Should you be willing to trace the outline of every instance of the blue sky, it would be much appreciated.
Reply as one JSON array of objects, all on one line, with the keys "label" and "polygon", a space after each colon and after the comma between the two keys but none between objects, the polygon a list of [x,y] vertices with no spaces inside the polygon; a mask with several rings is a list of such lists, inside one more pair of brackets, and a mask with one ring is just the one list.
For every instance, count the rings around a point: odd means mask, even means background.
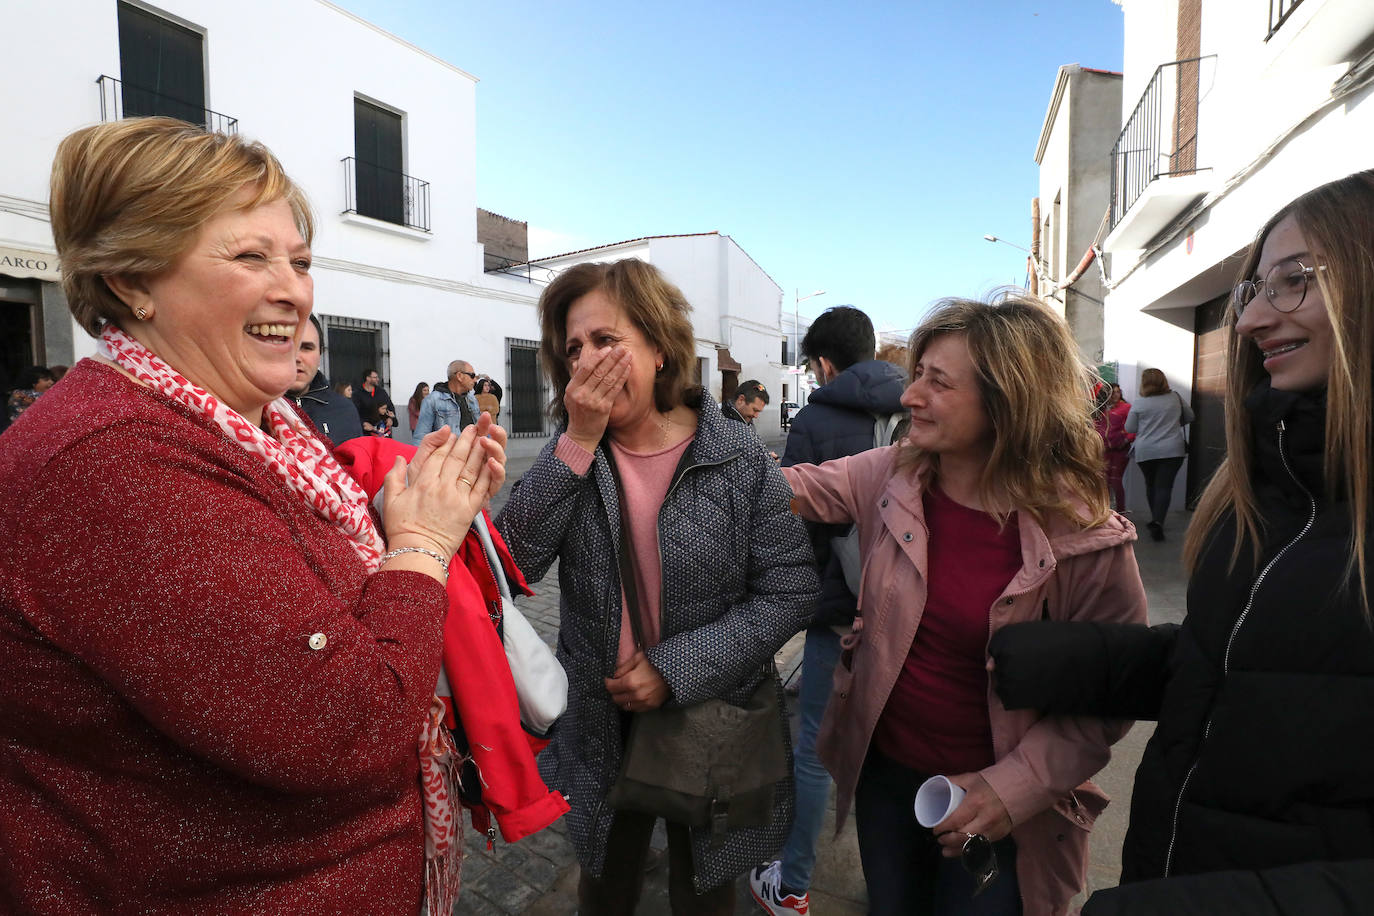
[{"label": "blue sky", "polygon": [[866,309],[881,328],[910,328],[940,296],[981,294],[1024,277],[1024,254],[982,238],[991,233],[1029,247],[1030,203],[1038,188],[1035,148],[1059,64],[1120,70],[1122,55],[1122,10],[1109,0],[974,0],[842,3],[702,0],[690,3],[421,0],[334,0],[360,16],[477,76],[477,202],[486,209],[530,223],[532,254],[546,254],[643,236],[717,230],[732,237],[782,286],[787,310],[797,292],[828,291],[800,305],[804,316],[838,303]]}]

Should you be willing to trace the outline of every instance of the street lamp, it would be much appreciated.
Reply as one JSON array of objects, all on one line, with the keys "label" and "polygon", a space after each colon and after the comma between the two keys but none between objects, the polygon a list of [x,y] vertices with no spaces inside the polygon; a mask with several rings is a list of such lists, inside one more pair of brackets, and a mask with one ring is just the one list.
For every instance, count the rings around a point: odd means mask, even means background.
[{"label": "street lamp", "polygon": [[1001,243],[1017,249],[1027,254],[1027,260],[1026,279],[1023,285],[1030,290],[1033,295],[1037,293],[1037,284],[1032,282],[1036,277],[1033,265],[1034,257],[1029,249],[997,236],[986,233],[982,238],[991,243]]},{"label": "street lamp", "polygon": [[800,367],[799,338],[800,333],[799,312],[799,303],[808,299],[826,294],[826,290],[817,290],[805,296],[800,295],[799,290],[795,290],[796,296],[794,303],[794,345],[793,349],[794,361],[794,365]]},{"label": "street lamp", "polygon": [[796,396],[800,405],[801,401],[801,364],[799,348],[800,329],[799,314],[799,305],[801,301],[826,294],[825,290],[817,290],[805,296],[801,296],[798,289],[794,289],[795,296],[794,305],[794,336],[793,347],[794,365],[797,369],[796,376],[797,391]]},{"label": "street lamp", "polygon": [[1011,242],[1005,239],[990,234],[986,234],[982,237],[988,242],[997,243],[999,242],[1013,247],[1030,254],[1029,249]]}]

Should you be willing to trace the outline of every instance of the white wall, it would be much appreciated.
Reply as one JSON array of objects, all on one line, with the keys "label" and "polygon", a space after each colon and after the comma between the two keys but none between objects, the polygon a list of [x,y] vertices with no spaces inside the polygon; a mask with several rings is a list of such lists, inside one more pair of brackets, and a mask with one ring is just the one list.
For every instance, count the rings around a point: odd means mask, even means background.
[{"label": "white wall", "polygon": [[[321,0],[164,0],[147,8],[204,33],[207,108],[239,119],[239,135],[264,142],[307,193],[316,211],[316,312],[387,322],[390,335],[390,390],[399,406],[419,382],[440,379],[449,360],[465,357],[506,386],[505,337],[538,338],[534,307],[538,289],[511,279],[483,275],[476,233],[475,78]],[[0,245],[53,251],[45,210],[52,155],[59,140],[74,129],[101,120],[97,77],[120,77],[116,6],[113,0],[47,0],[25,5],[24,16],[9,16],[5,56],[0,56],[0,84],[8,87],[0,107],[0,137],[23,139],[8,144],[0,179]],[[430,233],[345,215],[344,158],[354,155],[354,94],[403,113],[405,172],[430,184]],[[94,342],[76,329],[76,357],[93,354]]]},{"label": "white wall", "polygon": [[[1199,109],[1198,166],[1212,170],[1203,208],[1169,240],[1158,239],[1149,251],[1113,251],[1106,311],[1105,358],[1120,361],[1123,392],[1129,400],[1136,395],[1140,370],[1152,366],[1163,369],[1174,387],[1188,398],[1192,379],[1194,308],[1231,289],[1241,256],[1267,218],[1298,195],[1318,185],[1374,165],[1374,91],[1368,87],[1337,103],[1328,98],[1332,83],[1348,69],[1336,50],[1322,56],[1311,49],[1352,48],[1374,38],[1374,6],[1342,0],[1306,0],[1295,16],[1266,43],[1267,5],[1243,0],[1203,0],[1201,53],[1217,58],[1202,68]],[[1176,56],[1176,9],[1173,1],[1125,0],[1125,121],[1158,65]],[[1187,472],[1180,475],[1174,505],[1179,505]],[[1302,53],[1294,52],[1294,41],[1304,42]],[[1127,480],[1142,489],[1134,472]]]}]

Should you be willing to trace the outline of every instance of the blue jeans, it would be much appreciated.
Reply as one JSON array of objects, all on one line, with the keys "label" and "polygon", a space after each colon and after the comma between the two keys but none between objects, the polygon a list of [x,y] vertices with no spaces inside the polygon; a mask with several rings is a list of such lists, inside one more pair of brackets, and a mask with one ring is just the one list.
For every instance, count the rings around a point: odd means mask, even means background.
[{"label": "blue jeans", "polygon": [[805,639],[799,699],[799,730],[794,752],[795,807],[794,823],[782,854],[781,883],[785,890],[800,893],[809,889],[816,857],[816,848],[828,804],[831,777],[816,755],[816,741],[832,688],[833,672],[840,654],[840,636],[827,626],[817,626],[808,630]]},{"label": "blue jeans", "polygon": [[975,884],[958,859],[943,858],[933,832],[917,823],[913,809],[916,790],[927,778],[870,748],[857,785],[854,808],[860,856],[869,898],[870,916],[1021,916],[1022,905],[1016,871],[1016,846],[1010,836],[994,844],[1000,875],[977,897],[971,896]]}]

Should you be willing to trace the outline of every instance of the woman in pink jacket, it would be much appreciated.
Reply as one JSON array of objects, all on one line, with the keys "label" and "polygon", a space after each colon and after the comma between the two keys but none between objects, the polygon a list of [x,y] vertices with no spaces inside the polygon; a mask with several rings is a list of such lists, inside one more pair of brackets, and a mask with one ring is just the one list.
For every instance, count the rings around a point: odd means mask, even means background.
[{"label": "woman in pink jacket", "polygon": [[[820,756],[837,781],[837,827],[854,806],[872,914],[1062,914],[1085,882],[1088,830],[1108,799],[1087,780],[1109,760],[1109,747],[1130,727],[1128,722],[1005,711],[988,685],[986,645],[992,633],[1008,623],[1042,619],[1144,622],[1147,603],[1130,543],[1136,538],[1131,524],[1110,511],[1101,471],[1101,446],[1089,416],[1091,398],[1064,322],[1036,300],[1007,295],[992,303],[950,300],[939,305],[911,337],[910,383],[901,400],[911,413],[910,435],[900,444],[825,463],[783,469],[796,494],[795,510],[811,521],[858,524],[863,562],[859,612],[839,665],[820,741]],[[931,830],[919,826],[912,811],[916,789],[932,775],[944,775],[967,792],[961,803]]]}]

